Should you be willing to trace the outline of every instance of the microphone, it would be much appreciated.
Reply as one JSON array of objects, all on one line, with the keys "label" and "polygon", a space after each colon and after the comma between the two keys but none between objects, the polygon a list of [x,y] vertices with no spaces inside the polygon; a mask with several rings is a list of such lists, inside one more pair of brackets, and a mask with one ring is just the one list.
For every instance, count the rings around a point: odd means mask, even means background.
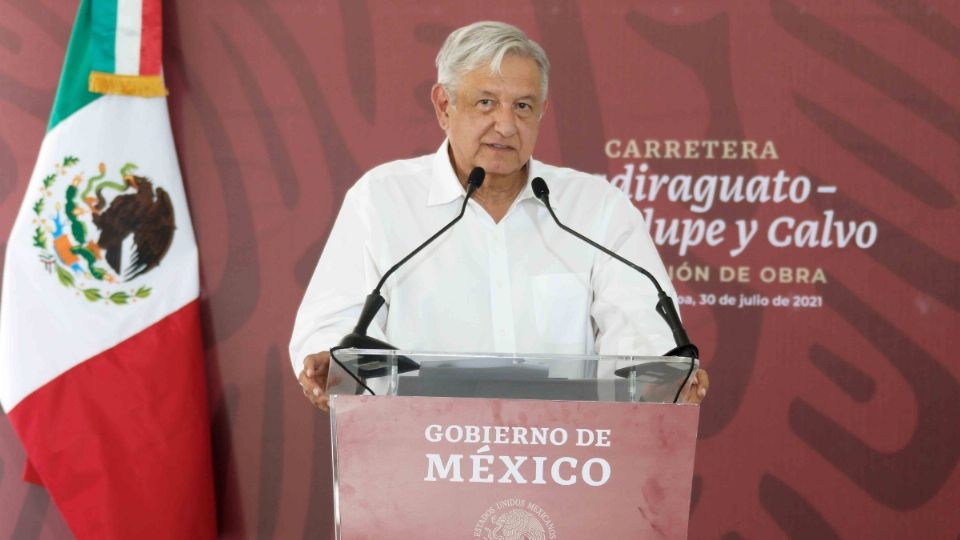
[{"label": "microphone", "polygon": [[[382,277],[372,292],[367,296],[354,330],[342,338],[335,350],[347,348],[397,350],[395,346],[367,335],[368,329],[376,314],[385,302],[380,292],[385,282],[392,274],[409,260],[449,229],[463,217],[469,199],[482,184],[485,177],[485,170],[480,167],[474,167],[468,176],[466,195],[458,215],[452,220],[389,269]],[[368,369],[361,366],[361,370],[368,372],[368,376],[378,376],[386,373],[382,363],[378,362],[374,359],[370,361],[381,365],[375,366],[365,365]],[[399,357],[400,362],[398,368],[402,373],[420,368],[416,363],[405,357]]]},{"label": "microphone", "polygon": [[[691,342],[683,326],[673,301],[663,289],[658,281],[651,273],[565,225],[558,219],[549,201],[549,189],[545,181],[539,177],[535,177],[531,183],[534,194],[539,200],[543,202],[553,219],[560,228],[647,277],[653,284],[658,294],[658,301],[655,307],[657,313],[662,317],[669,327],[677,346],[667,352],[664,356],[677,356],[691,358],[691,365],[683,384],[678,390],[674,402],[676,402],[682,389],[694,369],[694,360],[699,358],[698,348]],[[620,376],[626,376],[632,368],[623,368],[615,373]]]}]

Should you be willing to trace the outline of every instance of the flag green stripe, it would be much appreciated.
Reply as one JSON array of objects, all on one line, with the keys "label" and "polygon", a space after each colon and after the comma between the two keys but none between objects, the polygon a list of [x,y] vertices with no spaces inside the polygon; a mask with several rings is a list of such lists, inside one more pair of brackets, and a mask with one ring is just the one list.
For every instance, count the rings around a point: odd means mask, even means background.
[{"label": "flag green stripe", "polygon": [[92,4],[93,0],[81,0],[65,59],[61,76],[48,125],[48,131],[52,130],[55,126],[75,112],[98,98],[100,94],[91,93],[88,89],[88,79],[92,66],[91,34]]},{"label": "flag green stripe", "polygon": [[115,73],[115,58],[117,23],[117,0],[93,0],[92,21],[93,70],[106,73]]}]

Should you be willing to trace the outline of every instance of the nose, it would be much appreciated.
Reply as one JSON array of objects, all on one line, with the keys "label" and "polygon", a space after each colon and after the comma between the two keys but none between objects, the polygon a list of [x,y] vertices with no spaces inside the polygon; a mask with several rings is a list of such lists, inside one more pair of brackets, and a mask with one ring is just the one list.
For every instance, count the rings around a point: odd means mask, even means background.
[{"label": "nose", "polygon": [[502,105],[495,110],[494,117],[494,128],[499,135],[505,138],[509,138],[516,134],[517,130],[517,121],[513,109],[508,105]]}]

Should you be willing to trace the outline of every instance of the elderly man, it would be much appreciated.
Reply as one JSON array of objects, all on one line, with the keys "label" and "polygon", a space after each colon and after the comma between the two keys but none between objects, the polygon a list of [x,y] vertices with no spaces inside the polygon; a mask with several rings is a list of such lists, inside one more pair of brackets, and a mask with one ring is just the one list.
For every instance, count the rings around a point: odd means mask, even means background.
[{"label": "elderly man", "polygon": [[[447,137],[435,154],[389,163],[370,170],[349,190],[299,310],[290,347],[291,359],[307,398],[324,410],[329,402],[324,390],[330,359],[328,351],[355,325],[363,300],[386,270],[459,213],[468,176],[475,166],[486,170],[486,180],[469,201],[463,219],[389,279],[382,292],[387,301],[371,328],[371,335],[410,350],[649,355],[661,355],[674,347],[670,331],[653,309],[658,297],[647,279],[558,228],[541,201],[535,198],[529,181],[539,176],[551,184],[553,207],[566,224],[649,270],[675,296],[640,214],[621,192],[598,177],[541,163],[531,158],[547,106],[549,62],[542,48],[515,27],[503,23],[480,22],[453,31],[437,55],[438,78],[430,93],[438,121]],[[684,400],[700,403],[708,387],[707,373],[699,369]]]}]

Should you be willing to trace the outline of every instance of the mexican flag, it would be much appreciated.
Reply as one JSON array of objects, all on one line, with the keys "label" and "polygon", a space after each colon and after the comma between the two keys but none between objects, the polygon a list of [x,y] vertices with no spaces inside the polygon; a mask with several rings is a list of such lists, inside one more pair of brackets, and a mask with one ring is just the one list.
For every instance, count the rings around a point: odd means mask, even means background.
[{"label": "mexican flag", "polygon": [[211,538],[216,536],[208,410],[199,314],[197,250],[171,132],[161,68],[161,0],[81,0],[48,128],[22,204],[8,240],[0,305],[0,401],[28,455],[27,477],[44,485],[77,538]]}]

